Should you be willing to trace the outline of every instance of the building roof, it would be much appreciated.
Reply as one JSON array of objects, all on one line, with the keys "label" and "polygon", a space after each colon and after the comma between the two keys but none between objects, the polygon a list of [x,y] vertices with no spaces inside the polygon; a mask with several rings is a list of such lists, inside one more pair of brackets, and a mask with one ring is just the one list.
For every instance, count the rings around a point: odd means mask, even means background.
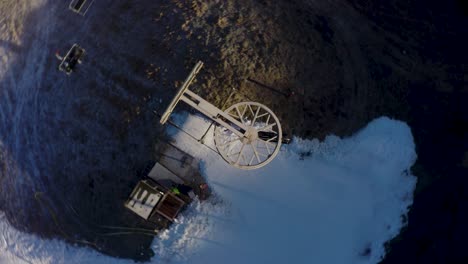
[{"label": "building roof", "polygon": [[134,189],[131,194],[128,200],[126,201],[125,206],[126,207],[143,218],[148,219],[151,214],[158,203],[164,195],[164,193],[152,186],[146,181],[140,181]]},{"label": "building roof", "polygon": [[139,182],[132,192],[129,198],[125,203],[125,206],[133,212],[146,220],[154,218],[154,214],[158,214],[171,221],[173,221],[185,204],[185,202],[170,192],[163,192],[161,186],[151,180],[143,180]]}]

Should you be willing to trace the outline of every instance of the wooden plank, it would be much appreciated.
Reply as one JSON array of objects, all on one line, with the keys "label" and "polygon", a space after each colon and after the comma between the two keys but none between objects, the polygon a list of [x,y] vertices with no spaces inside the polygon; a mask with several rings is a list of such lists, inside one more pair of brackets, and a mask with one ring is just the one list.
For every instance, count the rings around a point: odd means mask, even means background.
[{"label": "wooden plank", "polygon": [[163,114],[160,120],[161,125],[166,123],[177,104],[181,99],[184,94],[188,89],[188,88],[195,78],[195,77],[200,70],[203,66],[203,62],[199,61],[198,61],[187,78],[186,79],[176,95],[171,102],[164,113]]},{"label": "wooden plank", "polygon": [[164,187],[168,188],[168,189],[172,187],[171,185],[171,181],[177,184],[182,184],[185,182],[176,175],[165,167],[160,164],[161,163],[156,163],[154,167],[151,170],[148,175],[148,177],[154,180]]},{"label": "wooden plank", "polygon": [[159,163],[165,167],[176,175],[180,178],[186,183],[189,183],[193,181],[193,177],[196,171],[198,171],[198,160],[194,159],[193,157],[174,146],[170,144],[165,144],[165,148],[161,151],[160,156]]}]

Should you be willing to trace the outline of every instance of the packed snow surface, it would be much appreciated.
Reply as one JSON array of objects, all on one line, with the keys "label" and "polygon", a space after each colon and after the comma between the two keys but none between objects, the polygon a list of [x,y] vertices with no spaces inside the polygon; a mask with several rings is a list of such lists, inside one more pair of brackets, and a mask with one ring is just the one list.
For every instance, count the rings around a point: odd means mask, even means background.
[{"label": "packed snow surface", "polygon": [[[230,167],[214,150],[210,130],[203,146],[191,137],[200,138],[209,126],[209,122],[204,118],[183,113],[173,115],[173,121],[181,125],[184,132],[169,126],[168,131],[176,145],[200,159],[202,171],[215,194],[207,201],[193,203],[189,209],[180,216],[175,224],[154,240],[153,247],[156,254],[152,262],[157,263],[341,263],[377,263],[384,255],[384,243],[398,234],[412,200],[416,179],[408,172],[416,158],[415,147],[410,129],[405,123],[383,117],[370,122],[366,127],[349,138],[328,137],[323,141],[294,139],[290,145],[284,145],[275,160],[259,170],[245,171]],[[22,233],[12,228],[0,213],[0,263],[132,263],[127,260],[119,260],[104,256],[89,249],[71,246],[59,241],[42,240],[32,235]]]}]

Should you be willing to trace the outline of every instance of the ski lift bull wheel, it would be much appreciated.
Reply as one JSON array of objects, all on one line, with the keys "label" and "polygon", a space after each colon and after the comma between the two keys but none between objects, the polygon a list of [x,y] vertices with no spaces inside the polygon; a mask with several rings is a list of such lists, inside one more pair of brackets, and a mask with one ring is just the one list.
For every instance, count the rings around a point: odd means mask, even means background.
[{"label": "ski lift bull wheel", "polygon": [[[259,168],[267,164],[273,160],[280,150],[282,139],[282,132],[280,122],[274,113],[267,106],[254,102],[242,102],[233,105],[224,111],[227,114],[243,124],[247,131],[244,131],[244,137],[240,137],[225,127],[221,126],[216,126],[214,133],[214,139],[216,147],[223,158],[231,165],[243,169],[254,169]],[[235,127],[235,123],[230,125]]]}]

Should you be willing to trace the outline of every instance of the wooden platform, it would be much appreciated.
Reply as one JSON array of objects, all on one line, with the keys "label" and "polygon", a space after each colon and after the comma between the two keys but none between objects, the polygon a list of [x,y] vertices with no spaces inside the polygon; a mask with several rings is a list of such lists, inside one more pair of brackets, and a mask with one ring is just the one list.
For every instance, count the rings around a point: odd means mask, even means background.
[{"label": "wooden platform", "polygon": [[170,143],[166,143],[161,146],[158,157],[158,163],[177,177],[177,181],[182,181],[184,185],[191,187],[200,200],[206,200],[210,194],[210,191],[207,185],[205,179],[201,175],[199,171],[199,160],[186,153]]}]

